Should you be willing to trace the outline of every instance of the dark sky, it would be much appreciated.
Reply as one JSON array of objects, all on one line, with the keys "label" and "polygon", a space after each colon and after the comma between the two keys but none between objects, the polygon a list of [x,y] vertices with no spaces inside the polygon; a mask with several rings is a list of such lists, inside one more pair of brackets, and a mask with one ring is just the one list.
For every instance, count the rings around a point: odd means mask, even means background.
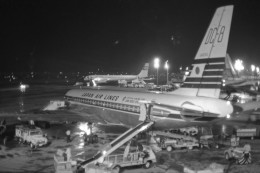
[{"label": "dark sky", "polygon": [[188,65],[192,62],[216,8],[223,5],[235,4],[228,51],[232,58],[241,58],[248,64],[255,63],[260,66],[260,4],[259,0],[232,1],[210,0],[205,1],[191,0],[97,0],[62,0],[58,1],[50,0],[1,0],[0,7],[0,46],[1,68],[0,72],[23,71],[79,71],[84,72],[95,71],[99,68],[106,72],[124,71],[130,73],[137,73],[145,62],[152,62],[154,56],[160,56],[163,61],[168,59],[172,70],[176,70],[180,65]]}]

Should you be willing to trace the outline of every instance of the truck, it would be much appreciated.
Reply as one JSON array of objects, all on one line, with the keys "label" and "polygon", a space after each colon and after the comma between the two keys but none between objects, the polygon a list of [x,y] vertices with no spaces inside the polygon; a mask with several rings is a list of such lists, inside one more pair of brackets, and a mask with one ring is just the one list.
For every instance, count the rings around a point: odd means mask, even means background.
[{"label": "truck", "polygon": [[199,148],[199,144],[198,141],[186,141],[182,139],[178,139],[176,140],[172,139],[172,140],[167,139],[164,143],[163,149],[164,148],[166,148],[167,151],[172,151],[174,149],[181,149],[185,148],[186,149],[190,149]]},{"label": "truck", "polygon": [[237,137],[243,138],[244,137],[249,137],[253,140],[257,135],[257,129],[255,128],[242,128],[244,129],[240,128],[242,129],[238,129],[236,130],[237,134]]},{"label": "truck", "polygon": [[141,151],[137,150],[133,152],[130,152],[126,154],[122,154],[108,155],[108,156],[104,158],[104,160],[103,164],[107,165],[110,168],[115,172],[120,172],[122,168],[133,166],[142,166],[146,169],[150,168],[155,162],[156,164],[156,158],[155,154],[151,148],[150,146],[142,145],[143,146],[143,150]]},{"label": "truck", "polygon": [[36,127],[32,125],[17,125],[15,129],[15,137],[19,142],[20,143],[24,143],[29,144],[32,149],[35,148],[43,146],[47,144],[48,142],[48,140],[46,136],[44,136],[42,130],[38,127]]},{"label": "truck", "polygon": [[168,132],[154,131],[153,130],[152,135],[160,148],[165,149],[170,152],[171,151],[174,149],[184,149],[182,148],[190,149],[199,148],[199,143],[197,139],[193,137],[185,135],[172,133]]}]

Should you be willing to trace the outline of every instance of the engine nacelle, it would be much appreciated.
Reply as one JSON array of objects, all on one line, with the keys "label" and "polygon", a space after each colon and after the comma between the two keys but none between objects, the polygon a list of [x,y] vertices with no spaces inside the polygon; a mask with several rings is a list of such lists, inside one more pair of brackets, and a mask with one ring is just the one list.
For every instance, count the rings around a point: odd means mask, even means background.
[{"label": "engine nacelle", "polygon": [[181,105],[182,109],[180,112],[181,117],[186,120],[189,121],[193,120],[197,118],[200,118],[204,116],[204,111],[202,107],[192,104],[194,103],[189,102],[185,102]]}]

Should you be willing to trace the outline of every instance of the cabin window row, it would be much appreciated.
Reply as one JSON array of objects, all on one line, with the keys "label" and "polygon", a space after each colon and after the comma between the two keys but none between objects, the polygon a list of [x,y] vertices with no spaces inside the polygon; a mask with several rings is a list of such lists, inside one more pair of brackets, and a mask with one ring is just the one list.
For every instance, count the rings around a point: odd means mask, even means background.
[{"label": "cabin window row", "polygon": [[82,98],[73,97],[69,96],[65,96],[65,99],[69,101],[79,102],[82,103],[86,104],[99,106],[102,107],[115,109],[120,110],[131,112],[138,113],[140,112],[140,107],[138,106],[122,104],[118,103],[103,101],[90,99]]}]

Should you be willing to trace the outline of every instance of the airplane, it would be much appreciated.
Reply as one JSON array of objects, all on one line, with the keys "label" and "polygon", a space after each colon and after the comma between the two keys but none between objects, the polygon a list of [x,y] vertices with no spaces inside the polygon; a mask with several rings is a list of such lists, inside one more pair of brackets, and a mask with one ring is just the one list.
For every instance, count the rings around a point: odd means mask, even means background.
[{"label": "airplane", "polygon": [[143,80],[148,77],[149,63],[145,63],[145,64],[142,69],[140,73],[136,75],[90,75],[85,77],[84,80],[87,81],[92,81],[94,86],[101,83],[106,83],[114,81],[118,81],[119,84],[127,84],[127,82],[138,83],[144,83],[144,81]]},{"label": "airplane", "polygon": [[[179,128],[187,126],[200,125],[215,121],[216,120],[229,118],[231,114],[237,111],[237,106],[231,105],[230,101],[221,100],[219,97],[222,84],[223,73],[225,66],[225,60],[231,24],[233,9],[233,5],[230,5],[217,8],[194,60],[191,72],[184,82],[181,88],[166,94],[163,93],[159,94],[146,92],[126,90],[112,90],[87,88],[83,89],[73,89],[68,91],[65,95],[65,100],[72,106],[82,108],[80,113],[84,112],[86,116],[93,116],[100,120],[101,119],[107,123],[114,123],[132,127],[138,124],[141,110],[141,106],[140,102],[145,101],[151,101],[156,103],[153,107],[151,113],[151,118],[154,122],[154,128],[159,129],[166,129]],[[240,111],[244,111],[243,108],[239,108]]]},{"label": "airplane", "polygon": [[241,78],[235,70],[230,57],[228,53],[225,61],[226,67],[224,74],[224,78],[222,81],[222,90],[220,96],[220,98],[234,102],[238,102],[243,103],[250,101],[259,101],[260,95],[259,91],[258,90],[259,80],[250,78],[251,77],[245,78]]}]

